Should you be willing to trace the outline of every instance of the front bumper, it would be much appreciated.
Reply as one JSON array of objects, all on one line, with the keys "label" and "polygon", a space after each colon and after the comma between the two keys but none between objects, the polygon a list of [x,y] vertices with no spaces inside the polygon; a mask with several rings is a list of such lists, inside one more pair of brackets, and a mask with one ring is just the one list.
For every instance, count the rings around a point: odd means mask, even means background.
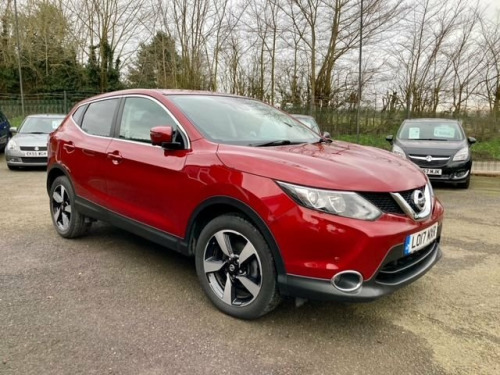
[{"label": "front bumper", "polygon": [[48,161],[47,157],[33,156],[26,156],[23,151],[11,150],[6,150],[5,154],[7,165],[15,167],[43,167],[47,166],[47,161]]},{"label": "front bumper", "polygon": [[386,258],[374,277],[368,280],[364,280],[360,287],[356,291],[350,292],[345,292],[338,289],[328,280],[297,276],[288,274],[278,279],[281,293],[287,296],[318,300],[333,300],[343,302],[368,302],[389,294],[417,280],[433,267],[436,262],[441,258],[442,254],[438,239],[428,246],[411,256],[407,257],[403,256],[403,245],[399,245],[390,250]]},{"label": "front bumper", "polygon": [[422,160],[418,160],[409,159],[421,168],[426,169],[440,169],[442,173],[441,175],[435,175],[429,174],[428,177],[431,181],[436,182],[458,183],[463,182],[470,178],[470,173],[472,166],[472,159],[469,158],[468,160],[459,162],[449,161],[448,163],[441,165],[430,165],[426,161]]}]

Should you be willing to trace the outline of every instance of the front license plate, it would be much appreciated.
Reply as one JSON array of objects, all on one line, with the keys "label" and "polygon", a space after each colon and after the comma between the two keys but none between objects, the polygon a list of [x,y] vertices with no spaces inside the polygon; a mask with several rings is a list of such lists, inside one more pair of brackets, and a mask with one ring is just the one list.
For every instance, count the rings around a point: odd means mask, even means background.
[{"label": "front license plate", "polygon": [[26,151],[25,154],[25,156],[34,157],[42,157],[47,156],[47,151]]},{"label": "front license plate", "polygon": [[442,175],[442,170],[440,169],[434,169],[422,168],[423,172],[427,175]]},{"label": "front license plate", "polygon": [[404,254],[408,255],[421,249],[428,245],[437,238],[438,228],[438,223],[435,223],[430,227],[406,237],[404,245]]}]

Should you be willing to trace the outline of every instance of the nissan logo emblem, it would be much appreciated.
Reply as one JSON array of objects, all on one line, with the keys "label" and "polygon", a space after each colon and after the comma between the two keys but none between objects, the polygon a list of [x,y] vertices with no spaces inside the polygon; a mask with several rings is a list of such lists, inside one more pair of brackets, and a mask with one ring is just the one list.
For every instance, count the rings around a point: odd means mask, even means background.
[{"label": "nissan logo emblem", "polygon": [[422,190],[415,190],[412,194],[411,198],[413,203],[418,210],[421,211],[424,209],[426,203],[426,199]]}]

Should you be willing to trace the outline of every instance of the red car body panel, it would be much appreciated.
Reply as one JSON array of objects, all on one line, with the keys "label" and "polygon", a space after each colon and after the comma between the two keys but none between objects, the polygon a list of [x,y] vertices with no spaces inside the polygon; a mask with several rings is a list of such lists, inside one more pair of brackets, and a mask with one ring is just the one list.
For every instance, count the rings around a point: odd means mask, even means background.
[{"label": "red car body panel", "polygon": [[423,173],[412,163],[386,151],[343,142],[334,142],[330,144],[307,144],[273,147],[263,149],[239,146],[223,145],[219,147],[219,156],[223,162],[231,168],[283,181],[301,185],[327,189],[357,191],[403,191],[425,185],[427,180]]},{"label": "red car body panel", "polygon": [[80,130],[70,117],[68,120],[64,121],[57,131],[52,136],[49,145],[49,151],[48,155],[49,163],[53,157],[72,175],[72,179],[75,189],[79,195],[100,205],[104,205],[107,199],[107,193],[106,178],[103,168],[107,161],[106,151],[111,139],[107,138],[89,136]]},{"label": "red car body panel", "polygon": [[[119,92],[122,96],[138,94],[154,98],[165,106],[185,130],[192,145],[189,150],[165,150],[160,147],[112,138],[89,136],[69,117],[50,138],[49,157],[49,169],[57,167],[69,176],[77,195],[112,212],[187,241],[190,227],[198,207],[213,198],[222,197],[237,201],[251,209],[265,224],[274,238],[287,275],[329,280],[340,271],[357,270],[368,281],[375,276],[391,249],[404,243],[407,236],[430,226],[437,222],[441,231],[443,208],[436,198],[431,216],[421,222],[404,215],[384,214],[373,222],[342,217],[302,207],[286,194],[276,181],[324,189],[363,192],[398,192],[424,187],[428,179],[414,164],[385,151],[342,142],[294,145],[262,148],[213,143],[206,139],[162,90],[131,90]],[[118,94],[105,94],[99,98],[115,96]]]}]

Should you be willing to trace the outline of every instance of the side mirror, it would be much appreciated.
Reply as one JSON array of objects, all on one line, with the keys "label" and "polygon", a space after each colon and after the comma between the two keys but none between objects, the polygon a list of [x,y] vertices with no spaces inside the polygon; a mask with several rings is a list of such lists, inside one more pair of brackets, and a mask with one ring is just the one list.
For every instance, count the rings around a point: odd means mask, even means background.
[{"label": "side mirror", "polygon": [[322,133],[322,137],[325,139],[331,140],[331,135],[330,133],[325,131],[325,132]]},{"label": "side mirror", "polygon": [[17,133],[18,131],[17,127],[10,127],[10,134],[12,134],[12,135]]},{"label": "side mirror", "polygon": [[385,140],[386,138],[386,142],[387,140],[391,145],[393,142],[393,135],[389,135],[387,136],[386,136]]},{"label": "side mirror", "polygon": [[472,137],[468,137],[468,141],[470,145],[472,145],[476,143],[477,142],[476,138]]},{"label": "side mirror", "polygon": [[174,134],[173,128],[170,126],[160,126],[150,129],[150,135],[152,145],[156,146],[160,146],[166,150],[178,150],[183,148],[182,144],[178,142],[173,142]]}]

